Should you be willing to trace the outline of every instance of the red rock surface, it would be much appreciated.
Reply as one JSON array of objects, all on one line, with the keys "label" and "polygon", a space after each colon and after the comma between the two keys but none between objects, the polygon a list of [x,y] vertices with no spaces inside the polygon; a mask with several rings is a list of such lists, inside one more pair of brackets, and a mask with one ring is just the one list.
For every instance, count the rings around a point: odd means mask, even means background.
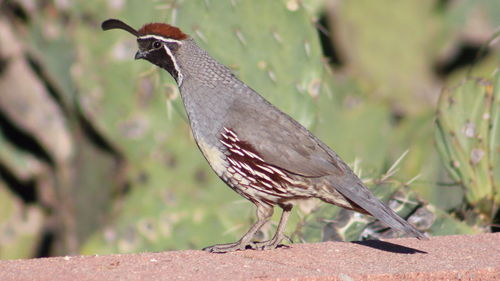
[{"label": "red rock surface", "polygon": [[468,236],[447,236],[435,237],[428,241],[420,241],[416,239],[398,239],[349,243],[333,242],[310,244],[295,244],[288,248],[282,248],[271,251],[247,251],[224,254],[211,254],[196,250],[120,255],[64,257],[23,260],[0,261],[0,281],[15,280],[73,280],[228,280],[354,280],[500,280],[500,233]]}]

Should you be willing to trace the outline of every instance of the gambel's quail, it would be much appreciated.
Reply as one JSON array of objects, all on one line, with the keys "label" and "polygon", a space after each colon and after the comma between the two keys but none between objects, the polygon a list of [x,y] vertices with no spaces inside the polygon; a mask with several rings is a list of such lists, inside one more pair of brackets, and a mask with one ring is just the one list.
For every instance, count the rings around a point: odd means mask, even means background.
[{"label": "gambel's quail", "polygon": [[[275,107],[235,76],[230,69],[216,61],[191,38],[176,27],[162,23],[149,23],[137,30],[119,20],[109,19],[102,23],[102,30],[119,29],[127,31],[137,37],[138,49],[134,59],[144,59],[168,71],[178,85],[196,143],[215,173],[236,192],[257,206],[257,221],[240,240],[234,243],[216,245],[203,249],[210,252],[225,252],[248,249],[264,250],[276,248],[284,238],[284,230],[294,203],[299,199],[318,198],[325,202],[373,216],[392,228],[421,239],[426,239],[425,235],[409,224],[373,195],[370,191],[336,153],[296,121]],[[273,238],[264,242],[254,242],[253,238],[262,226],[270,220],[275,205],[281,207],[283,211],[277,230]]]}]

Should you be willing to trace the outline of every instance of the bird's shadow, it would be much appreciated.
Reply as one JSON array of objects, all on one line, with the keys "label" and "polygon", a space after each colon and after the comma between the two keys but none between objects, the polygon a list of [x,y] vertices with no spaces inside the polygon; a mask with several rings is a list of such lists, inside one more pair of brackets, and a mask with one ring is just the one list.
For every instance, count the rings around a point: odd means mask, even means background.
[{"label": "bird's shadow", "polygon": [[373,248],[384,251],[389,252],[403,254],[416,254],[418,253],[423,254],[427,254],[427,252],[412,248],[395,244],[389,242],[378,240],[366,240],[364,241],[354,241],[350,243],[352,243]]}]

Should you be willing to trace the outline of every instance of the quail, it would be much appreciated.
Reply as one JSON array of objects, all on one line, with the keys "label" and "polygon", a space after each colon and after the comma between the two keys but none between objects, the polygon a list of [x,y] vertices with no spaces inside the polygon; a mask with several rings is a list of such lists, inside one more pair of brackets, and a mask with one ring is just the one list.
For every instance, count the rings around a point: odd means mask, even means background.
[{"label": "quail", "polygon": [[[249,249],[263,250],[277,248],[285,237],[284,230],[294,203],[301,199],[316,198],[328,203],[375,217],[391,228],[421,239],[428,237],[408,223],[377,198],[372,193],[337,154],[300,124],[274,106],[234,75],[231,70],[214,59],[189,36],[176,27],[163,23],[148,23],[137,30],[117,19],[108,19],[102,23],[102,30],[119,29],[127,31],[137,38],[138,49],[134,59],[143,59],[167,71],[176,81],[186,110],[194,138],[199,148],[213,170],[233,190],[256,205],[257,221],[237,242],[206,247],[206,251],[219,253]],[[272,239],[262,242],[253,242],[255,235],[264,224],[269,221],[277,204],[283,210],[276,232]]]}]

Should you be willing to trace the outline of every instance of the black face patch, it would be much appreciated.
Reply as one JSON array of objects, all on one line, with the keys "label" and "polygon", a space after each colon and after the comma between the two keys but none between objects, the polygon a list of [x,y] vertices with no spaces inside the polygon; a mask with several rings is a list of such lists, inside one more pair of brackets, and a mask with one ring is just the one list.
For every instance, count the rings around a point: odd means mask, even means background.
[{"label": "black face patch", "polygon": [[166,42],[153,38],[149,38],[143,39],[139,38],[137,41],[139,50],[143,55],[145,59],[154,64],[168,71],[173,78],[178,82],[179,75],[178,71],[175,66],[175,54],[178,48],[179,48],[179,44],[174,42]]}]

